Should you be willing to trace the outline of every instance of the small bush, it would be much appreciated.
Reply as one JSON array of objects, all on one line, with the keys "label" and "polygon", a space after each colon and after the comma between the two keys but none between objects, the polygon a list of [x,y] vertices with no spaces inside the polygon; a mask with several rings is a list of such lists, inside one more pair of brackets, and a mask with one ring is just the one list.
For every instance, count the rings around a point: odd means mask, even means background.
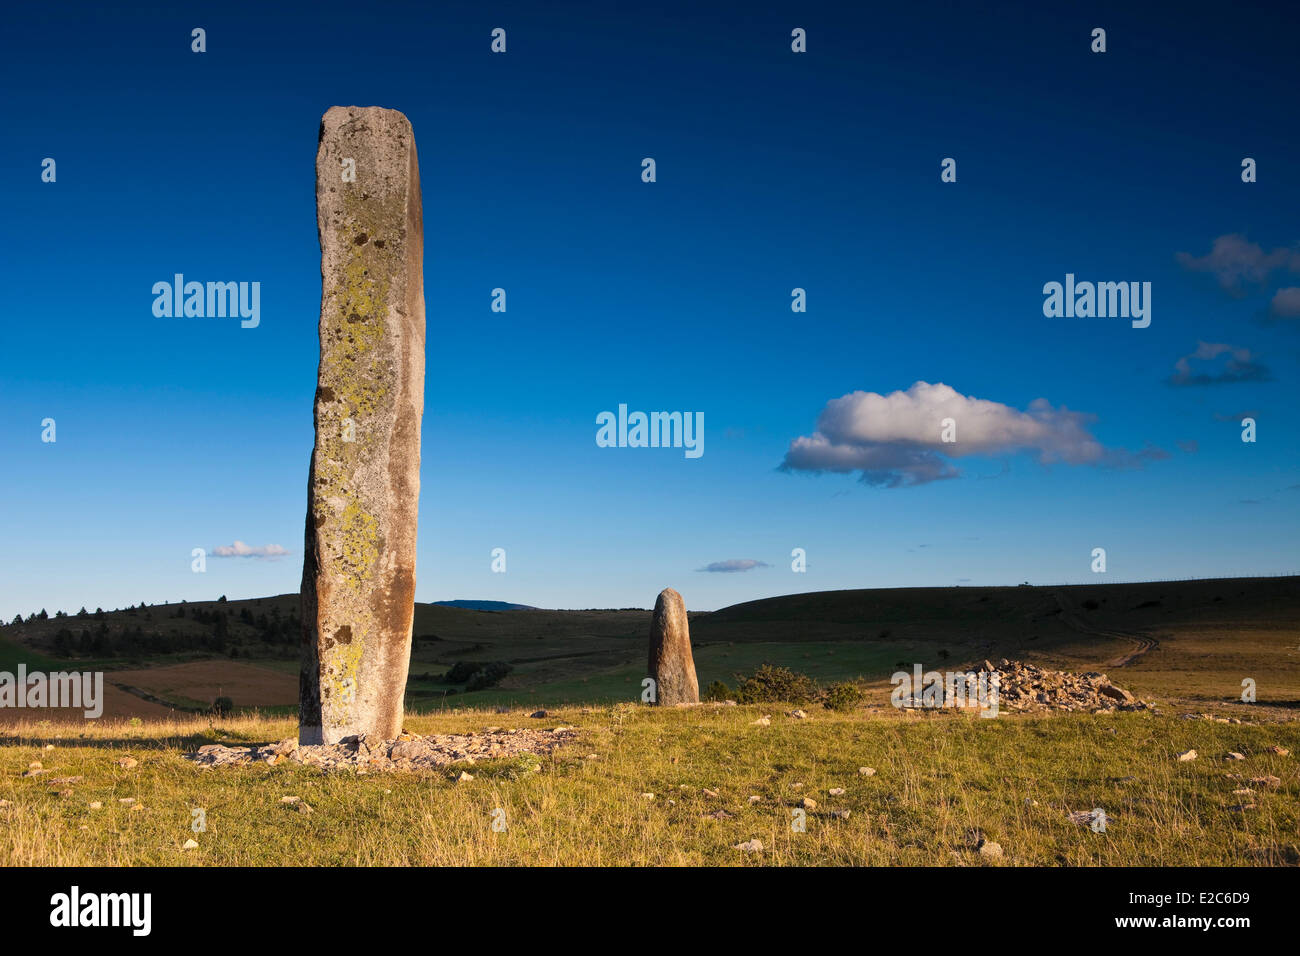
[{"label": "small bush", "polygon": [[842,712],[851,710],[859,705],[864,699],[865,695],[854,683],[839,683],[829,686],[823,705],[828,709]]},{"label": "small bush", "polygon": [[1082,607],[1090,611],[1099,609],[1100,604],[1094,599],[1090,598],[1082,602]]},{"label": "small bush", "polygon": [[211,708],[212,714],[218,717],[227,717],[233,712],[234,708],[233,700],[226,695],[216,698]]},{"label": "small bush", "polygon": [[815,699],[820,694],[820,688],[810,677],[783,667],[776,667],[764,664],[748,678],[740,678],[740,683],[735,692],[736,701],[743,704],[776,702],[807,703]]},{"label": "small bush", "polygon": [[444,682],[456,684],[466,683],[485,667],[484,662],[457,661],[442,677]]},{"label": "small bush", "polygon": [[729,699],[733,699],[731,690],[725,683],[715,680],[708,685],[704,695],[704,700],[715,701],[723,701]]},{"label": "small bush", "polygon": [[500,661],[493,661],[488,663],[466,683],[466,691],[475,691],[485,689],[496,685],[513,669],[510,664]]}]

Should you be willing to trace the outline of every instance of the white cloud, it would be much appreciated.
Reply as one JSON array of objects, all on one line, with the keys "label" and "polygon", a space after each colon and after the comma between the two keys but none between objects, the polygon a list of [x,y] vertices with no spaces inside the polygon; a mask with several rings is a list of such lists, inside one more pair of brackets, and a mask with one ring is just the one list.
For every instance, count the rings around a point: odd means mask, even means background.
[{"label": "white cloud", "polygon": [[259,547],[252,547],[236,539],[232,545],[217,546],[212,552],[215,557],[240,557],[275,558],[288,555],[290,551],[277,544],[270,544]]},{"label": "white cloud", "polygon": [[[818,418],[815,432],[792,440],[780,469],[788,471],[839,472],[861,471],[861,480],[869,485],[899,487],[959,477],[962,473],[948,460],[971,455],[987,456],[1032,451],[1040,463],[1099,464],[1123,467],[1168,454],[1151,447],[1137,453],[1105,448],[1088,430],[1095,416],[1051,405],[1046,399],[1036,399],[1023,411],[996,402],[962,395],[947,384],[918,381],[906,390],[885,395],[859,390],[828,402]],[[954,420],[956,442],[942,442],[943,419]]]}]

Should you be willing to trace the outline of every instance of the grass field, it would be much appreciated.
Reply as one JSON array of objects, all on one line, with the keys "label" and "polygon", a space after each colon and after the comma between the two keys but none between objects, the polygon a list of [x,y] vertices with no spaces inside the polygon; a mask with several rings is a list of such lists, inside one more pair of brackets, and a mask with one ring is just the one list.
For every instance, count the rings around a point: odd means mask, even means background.
[{"label": "grass field", "polygon": [[[806,720],[790,719],[778,708],[708,706],[672,710],[618,705],[559,711],[544,721],[576,726],[580,738],[547,760],[475,764],[472,782],[454,783],[459,767],[425,775],[328,773],[294,764],[204,770],[181,755],[209,742],[269,742],[295,733],[294,721],[244,718],[227,721],[23,725],[0,742],[0,865],[461,865],[471,864],[944,865],[1290,865],[1300,860],[1300,791],[1295,758],[1269,752],[1274,745],[1297,753],[1300,724],[1237,707],[1256,726],[1146,713],[979,718],[947,712],[905,714],[886,707],[839,714],[816,708]],[[518,712],[466,711],[408,718],[408,727],[419,734],[538,724]],[[1066,813],[1098,808],[1108,815],[1105,833],[1069,821]],[[974,849],[977,830],[1004,849],[1002,859],[983,858]],[[796,833],[793,812],[805,796],[818,803]],[[1268,774],[1282,782],[1249,795],[1232,793]],[[314,808],[308,815],[280,799],[296,795]],[[765,849],[752,855],[732,848],[755,838]],[[31,761],[40,761],[50,774],[22,778]],[[196,808],[207,815],[204,833],[190,829]],[[1175,753],[1197,749],[1200,759],[1179,763]],[[752,725],[761,712],[774,717],[767,728]],[[124,755],[139,760],[129,771],[116,763]],[[1245,754],[1244,762],[1223,759],[1228,750]],[[181,849],[193,837],[199,849]]]},{"label": "grass field", "polygon": [[[772,663],[803,672],[819,682],[855,681],[866,695],[864,705],[843,714],[807,704],[808,719],[788,718],[789,706],[714,706],[667,711],[639,705],[650,613],[641,610],[488,612],[419,605],[408,698],[408,729],[418,733],[477,731],[487,727],[575,725],[578,739],[547,759],[481,763],[427,774],[326,772],[293,763],[204,770],[183,757],[207,742],[265,743],[295,735],[296,655],[262,639],[261,622],[291,620],[296,597],[135,610],[89,617],[101,632],[128,633],[154,621],[184,632],[188,651],[102,660],[54,655],[54,631],[79,617],[7,625],[0,637],[0,669],[106,669],[106,719],[88,722],[74,714],[11,710],[0,717],[0,865],[550,864],[1291,865],[1300,863],[1300,784],[1294,755],[1300,735],[1300,581],[1277,578],[1060,588],[961,588],[828,592],[774,598],[690,617],[700,687]],[[1071,671],[1106,670],[1114,682],[1159,705],[1155,713],[1002,715],[992,721],[953,712],[902,712],[889,707],[889,673],[916,663],[942,670],[1002,655]],[[513,668],[499,686],[470,693],[442,676],[457,661],[508,661]],[[230,655],[198,652],[217,611],[227,615]],[[244,709],[225,719],[191,713],[220,692]],[[1105,833],[1068,820],[1068,814],[1101,808],[1107,816]],[[803,798],[815,800],[801,833],[792,826]],[[975,852],[980,836],[1003,847],[1000,859]],[[1242,702],[1243,680],[1255,683],[1258,701]],[[755,838],[764,845],[758,854],[732,848]],[[543,723],[524,716],[539,706],[551,711]],[[191,831],[194,810],[204,813],[206,830]],[[1193,748],[1200,757],[1180,763],[1175,754]],[[23,777],[34,760],[49,773]],[[287,795],[314,808],[303,814]]]}]

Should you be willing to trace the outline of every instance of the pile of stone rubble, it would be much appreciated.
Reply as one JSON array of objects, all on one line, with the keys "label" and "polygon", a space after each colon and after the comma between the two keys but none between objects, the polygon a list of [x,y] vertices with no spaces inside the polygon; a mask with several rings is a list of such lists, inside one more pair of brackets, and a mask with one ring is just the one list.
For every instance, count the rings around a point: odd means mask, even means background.
[{"label": "pile of stone rubble", "polygon": [[1137,698],[1128,691],[1112,684],[1107,675],[1097,672],[1076,673],[1048,670],[1032,664],[1004,659],[995,666],[987,660],[983,662],[977,673],[991,674],[995,672],[999,675],[998,696],[999,706],[1014,710],[1031,711],[1059,710],[1081,712],[1133,711],[1150,709],[1153,705]]},{"label": "pile of stone rubble", "polygon": [[527,754],[544,757],[561,744],[577,736],[575,728],[561,726],[548,730],[488,728],[481,733],[420,736],[406,732],[394,740],[381,740],[371,735],[355,735],[344,738],[337,744],[301,745],[291,737],[274,744],[246,746],[206,745],[187,757],[204,768],[263,763],[269,765],[290,762],[327,769],[347,769],[366,772],[436,769],[454,763],[468,763]]}]

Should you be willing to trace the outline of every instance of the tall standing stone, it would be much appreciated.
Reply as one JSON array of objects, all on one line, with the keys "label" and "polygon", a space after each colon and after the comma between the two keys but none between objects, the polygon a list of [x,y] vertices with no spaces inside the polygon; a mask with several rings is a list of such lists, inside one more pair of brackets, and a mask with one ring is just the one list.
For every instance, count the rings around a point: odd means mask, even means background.
[{"label": "tall standing stone", "polygon": [[374,107],[331,107],[322,119],[316,165],[317,224],[321,249],[322,294],[319,333],[321,355],[315,399],[315,442],[310,465],[302,589],[303,652],[300,685],[300,743],[333,743],[348,735],[366,733],[390,740],[400,734],[413,624],[421,424],[424,380],[425,317],[422,281],[423,225],[416,148],[410,123],[401,112]]},{"label": "tall standing stone", "polygon": [[686,609],[681,594],[668,587],[659,594],[652,618],[649,645],[649,675],[655,682],[655,702],[662,706],[699,702],[699,690],[693,660]]}]

